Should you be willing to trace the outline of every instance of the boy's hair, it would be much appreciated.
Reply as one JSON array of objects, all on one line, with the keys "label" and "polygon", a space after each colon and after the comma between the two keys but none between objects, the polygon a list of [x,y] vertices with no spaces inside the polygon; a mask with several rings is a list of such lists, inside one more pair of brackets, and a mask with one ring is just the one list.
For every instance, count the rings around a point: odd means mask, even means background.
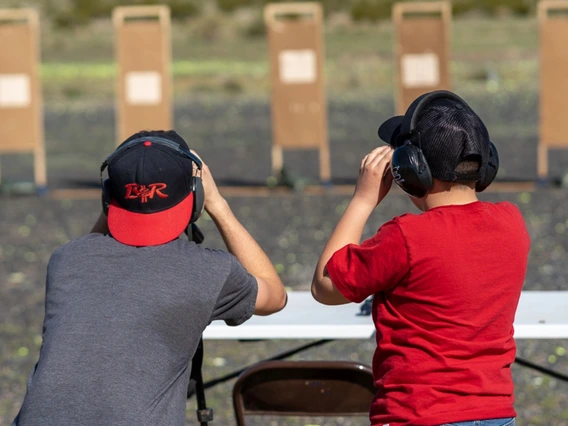
[{"label": "boy's hair", "polygon": [[[477,160],[465,160],[458,164],[455,170],[456,174],[465,175],[473,175],[479,172],[481,166],[481,162]],[[456,188],[463,189],[473,189],[477,183],[473,180],[467,181],[466,179],[461,181],[451,182],[451,186]]]},{"label": "boy's hair", "polygon": [[473,174],[478,172],[481,165],[480,161],[476,160],[467,160],[460,162],[457,166],[455,170],[456,174]]}]

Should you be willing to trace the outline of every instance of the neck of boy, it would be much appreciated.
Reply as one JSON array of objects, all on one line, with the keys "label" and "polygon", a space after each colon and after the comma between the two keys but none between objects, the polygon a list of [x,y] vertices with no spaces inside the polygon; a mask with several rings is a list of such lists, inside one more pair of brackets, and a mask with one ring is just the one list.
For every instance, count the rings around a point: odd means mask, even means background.
[{"label": "neck of boy", "polygon": [[434,179],[433,187],[427,196],[423,198],[423,210],[425,211],[437,207],[452,205],[462,205],[472,203],[478,201],[477,194],[475,190],[475,182],[469,183],[465,183],[445,182]]}]

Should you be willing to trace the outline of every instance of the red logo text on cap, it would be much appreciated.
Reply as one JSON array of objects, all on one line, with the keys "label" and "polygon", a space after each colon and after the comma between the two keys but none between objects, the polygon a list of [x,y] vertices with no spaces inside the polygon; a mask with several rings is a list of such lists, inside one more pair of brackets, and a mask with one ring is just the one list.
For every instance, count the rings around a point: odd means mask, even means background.
[{"label": "red logo text on cap", "polygon": [[148,185],[149,186],[132,183],[125,185],[126,191],[125,199],[135,199],[140,198],[142,203],[146,203],[149,199],[153,199],[155,194],[156,195],[161,198],[168,198],[168,195],[162,192],[167,186],[165,183],[156,183]]}]

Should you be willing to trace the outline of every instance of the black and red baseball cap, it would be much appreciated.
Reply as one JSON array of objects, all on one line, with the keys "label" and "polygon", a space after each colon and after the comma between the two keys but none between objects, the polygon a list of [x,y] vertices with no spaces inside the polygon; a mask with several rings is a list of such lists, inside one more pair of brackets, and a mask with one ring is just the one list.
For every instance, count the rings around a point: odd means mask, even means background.
[{"label": "black and red baseball cap", "polygon": [[195,197],[193,182],[195,166],[201,167],[201,162],[189,149],[185,141],[174,131],[140,132],[125,140],[110,157],[105,161],[109,177],[105,184],[106,196],[111,199],[108,208],[108,225],[111,235],[121,243],[133,246],[153,246],[163,244],[176,239],[187,227],[194,211]]}]

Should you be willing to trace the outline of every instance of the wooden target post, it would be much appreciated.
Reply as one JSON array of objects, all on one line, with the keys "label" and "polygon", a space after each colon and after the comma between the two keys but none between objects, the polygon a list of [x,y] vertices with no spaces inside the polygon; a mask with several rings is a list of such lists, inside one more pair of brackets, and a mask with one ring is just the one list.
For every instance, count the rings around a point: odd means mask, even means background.
[{"label": "wooden target post", "polygon": [[40,51],[39,46],[39,19],[37,11],[33,9],[0,9],[0,153],[16,153],[31,152],[34,156],[34,181],[39,190],[45,189],[47,185],[41,89],[39,74]]},{"label": "wooden target post", "polygon": [[538,2],[538,13],[540,33],[540,124],[537,163],[537,176],[542,179],[548,177],[548,148],[568,148],[568,138],[566,134],[566,111],[568,111],[568,81],[567,77],[568,71],[568,0],[549,0]]},{"label": "wooden target post", "polygon": [[172,127],[172,108],[171,51],[170,33],[171,29],[170,10],[168,6],[126,6],[113,9],[113,21],[116,37],[116,58],[118,66],[117,79],[117,138],[118,144],[133,134],[142,130],[166,130]]},{"label": "wooden target post", "polygon": [[445,89],[450,91],[451,85],[449,65],[450,55],[450,44],[451,4],[445,1],[440,2],[403,2],[394,4],[392,15],[395,28],[395,49],[397,73],[396,108],[398,114],[403,114],[414,99],[426,92]]},{"label": "wooden target post", "polygon": [[322,33],[323,27],[323,17],[322,8],[319,3],[277,3],[265,5],[264,16],[267,29],[272,88],[271,107],[273,136],[272,157],[272,168],[275,175],[283,168],[283,149],[319,149],[320,177],[322,182],[329,182],[331,178],[327,125],[327,109],[325,95],[323,58],[324,48]]}]

